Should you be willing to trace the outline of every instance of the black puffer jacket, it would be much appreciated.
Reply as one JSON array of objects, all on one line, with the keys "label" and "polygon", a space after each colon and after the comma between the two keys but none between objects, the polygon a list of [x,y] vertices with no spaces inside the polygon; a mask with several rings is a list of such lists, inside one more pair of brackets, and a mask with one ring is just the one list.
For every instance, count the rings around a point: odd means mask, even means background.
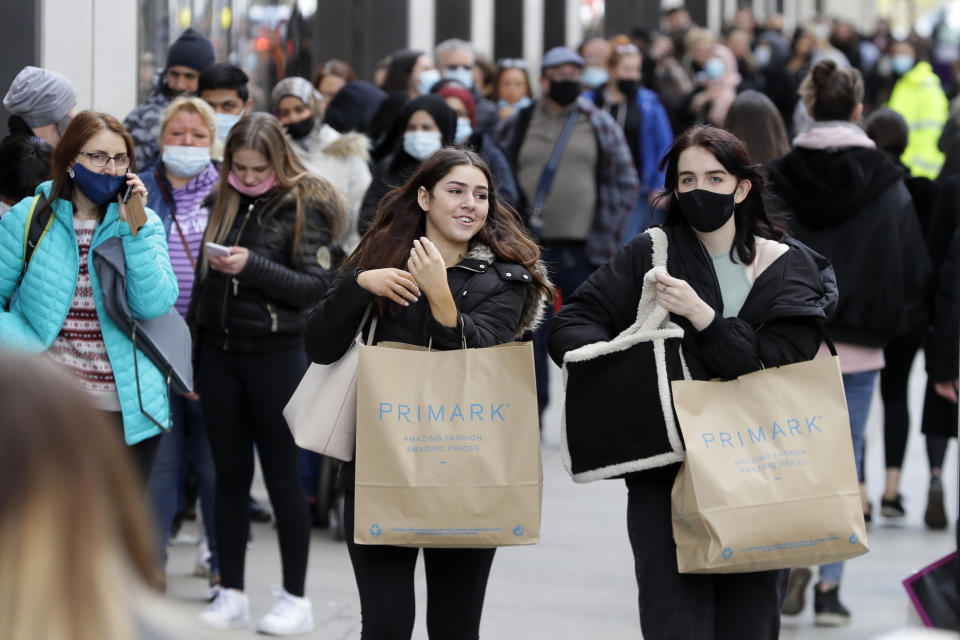
[{"label": "black puffer jacket", "polygon": [[251,252],[242,272],[232,277],[210,268],[202,280],[198,277],[195,283],[188,319],[198,338],[225,350],[255,352],[294,347],[302,344],[305,312],[320,299],[332,278],[332,270],[342,258],[342,252],[333,242],[333,233],[326,214],[318,205],[308,209],[307,222],[295,252],[292,231],[296,214],[296,201],[292,192],[278,194],[274,190],[256,199],[242,197],[233,227],[222,244],[243,246]]},{"label": "black puffer jacket", "polygon": [[[401,309],[398,315],[387,313],[380,317],[375,332],[375,342],[398,342],[426,347],[431,340],[433,347],[443,350],[459,348],[464,338],[469,347],[486,347],[513,341],[525,331],[537,327],[543,314],[543,305],[539,291],[532,284],[532,274],[523,266],[498,260],[487,246],[477,243],[459,264],[447,268],[449,285],[459,312],[460,326],[453,328],[443,326],[434,320],[426,298]],[[328,364],[339,360],[347,350],[357,331],[365,310],[376,297],[357,284],[355,271],[340,271],[327,293],[310,313],[306,323],[305,343],[308,356],[313,362]]]},{"label": "black puffer jacket", "polygon": [[840,293],[838,310],[828,323],[830,335],[839,342],[872,347],[883,347],[891,337],[902,334],[916,318],[923,316],[932,269],[916,213],[900,169],[882,152],[869,148],[850,147],[834,150],[797,148],[770,164],[768,170],[772,190],[792,212],[792,231],[798,239],[826,257],[834,266]]},{"label": "black puffer jacket", "polygon": [[[790,249],[759,275],[736,318],[722,318],[722,297],[711,260],[696,235],[685,225],[664,227],[668,240],[667,271],[674,277],[687,281],[700,297],[717,312],[713,322],[698,333],[686,318],[672,315],[671,319],[684,329],[683,351],[693,379],[732,378],[760,369],[808,360],[816,354],[823,336],[818,324],[828,317],[836,305],[837,291],[833,270],[827,260],[794,239],[783,239]],[[607,264],[596,270],[563,306],[551,323],[548,342],[551,357],[560,365],[565,353],[590,343],[611,340],[635,321],[645,273],[652,268],[650,235],[643,233],[620,249]]]}]

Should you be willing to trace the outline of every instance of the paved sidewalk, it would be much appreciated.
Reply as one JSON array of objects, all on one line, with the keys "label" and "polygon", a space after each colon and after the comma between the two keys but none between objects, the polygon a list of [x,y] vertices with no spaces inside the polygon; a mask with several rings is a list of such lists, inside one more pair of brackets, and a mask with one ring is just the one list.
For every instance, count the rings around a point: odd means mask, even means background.
[{"label": "paved sidewalk", "polygon": [[[625,523],[626,491],[621,481],[575,485],[568,477],[559,458],[559,411],[553,406],[545,434],[544,463],[543,543],[534,547],[505,548],[497,551],[487,595],[480,637],[490,639],[563,640],[640,638],[632,563]],[[879,518],[869,533],[870,554],[848,563],[840,598],[853,612],[853,626],[844,629],[826,630],[813,627],[811,604],[800,616],[784,619],[781,637],[789,640],[869,638],[877,632],[903,627],[908,619],[907,598],[899,582],[912,571],[955,549],[953,527],[944,532],[929,532],[922,526],[927,468],[922,437],[914,419],[903,484],[908,516],[904,523],[890,524]],[[360,636],[359,603],[346,548],[325,532],[313,531],[307,591],[313,601],[318,631],[303,637],[337,640],[357,640]],[[253,623],[273,605],[270,587],[280,584],[279,556],[274,528],[269,525],[254,525],[254,543],[247,555],[247,579]],[[184,610],[200,612],[206,581],[192,577],[194,546],[179,546],[171,549],[168,580],[170,597],[179,602]],[[883,454],[879,398],[875,398],[868,434],[867,472],[873,498],[878,503],[883,481]],[[957,445],[951,443],[946,470],[949,514],[956,516]],[[414,639],[425,639],[425,587],[420,564],[417,580],[418,614]],[[922,366],[912,380],[911,400],[922,401]],[[231,638],[257,637],[251,631],[219,632],[216,637]],[[262,485],[258,484],[254,491],[262,495]]]}]

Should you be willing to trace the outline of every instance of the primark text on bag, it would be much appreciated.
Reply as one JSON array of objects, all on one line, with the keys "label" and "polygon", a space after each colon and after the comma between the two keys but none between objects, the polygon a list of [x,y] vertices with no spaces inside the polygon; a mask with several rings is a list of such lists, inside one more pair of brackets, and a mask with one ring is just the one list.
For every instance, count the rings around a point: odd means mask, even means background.
[{"label": "primark text on bag", "polygon": [[673,527],[680,573],[716,573],[745,572],[818,565],[849,559],[868,552],[847,408],[837,356],[760,370],[729,381],[673,381],[673,399],[686,447],[686,457],[672,490]]},{"label": "primark text on bag", "polygon": [[538,416],[532,344],[512,343],[492,347],[433,352],[402,344],[382,343],[376,346],[360,345],[358,392],[354,538],[357,543],[433,547],[486,547],[533,544],[539,541],[542,482]]}]

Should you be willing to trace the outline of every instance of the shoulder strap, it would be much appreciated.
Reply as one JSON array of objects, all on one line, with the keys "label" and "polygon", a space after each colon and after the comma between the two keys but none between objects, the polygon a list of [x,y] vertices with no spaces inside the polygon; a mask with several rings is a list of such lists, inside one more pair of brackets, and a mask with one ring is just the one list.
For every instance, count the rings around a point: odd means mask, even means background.
[{"label": "shoulder strap", "polygon": [[53,216],[52,208],[42,192],[35,197],[27,217],[24,238],[24,249],[22,265],[19,281],[22,281],[36,248],[51,225]]},{"label": "shoulder strap", "polygon": [[543,226],[542,211],[554,180],[560,160],[578,119],[581,115],[579,110],[575,106],[570,115],[567,119],[555,145],[547,164],[543,168],[538,184],[537,191],[529,221],[530,228],[538,236]]}]

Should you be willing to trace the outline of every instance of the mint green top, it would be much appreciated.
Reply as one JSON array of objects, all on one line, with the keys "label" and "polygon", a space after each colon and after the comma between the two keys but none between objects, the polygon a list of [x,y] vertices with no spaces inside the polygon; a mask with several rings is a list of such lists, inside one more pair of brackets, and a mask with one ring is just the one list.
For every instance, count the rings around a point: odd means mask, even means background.
[{"label": "mint green top", "polygon": [[717,277],[723,300],[723,316],[728,318],[737,317],[753,285],[748,277],[746,266],[731,259],[729,251],[711,257]]}]

